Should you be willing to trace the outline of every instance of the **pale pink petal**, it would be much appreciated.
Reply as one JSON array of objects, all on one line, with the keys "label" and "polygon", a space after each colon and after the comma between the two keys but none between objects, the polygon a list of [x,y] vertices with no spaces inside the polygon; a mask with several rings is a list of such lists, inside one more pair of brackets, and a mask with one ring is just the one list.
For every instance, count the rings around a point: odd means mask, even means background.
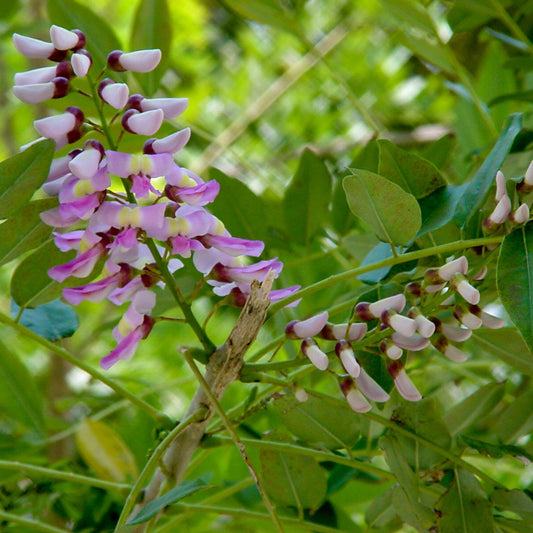
[{"label": "pale pink petal", "polygon": [[142,111],[146,111],[156,109],[160,109],[163,111],[165,120],[172,119],[184,112],[188,105],[188,98],[156,98],[150,99],[144,98],[140,104]]},{"label": "pale pink petal", "polygon": [[91,58],[82,53],[74,53],[71,58],[71,63],[74,73],[77,77],[82,78],[86,76],[92,64]]},{"label": "pale pink petal", "polygon": [[15,74],[14,79],[15,85],[20,85],[39,84],[49,82],[56,77],[56,65],[52,66],[33,69],[28,71],[17,73]]},{"label": "pale pink petal", "polygon": [[25,103],[34,104],[40,103],[53,98],[56,90],[55,84],[52,82],[48,82],[44,83],[40,83],[24,85],[15,85],[13,88],[13,92],[18,99]]},{"label": "pale pink petal", "polygon": [[381,317],[382,313],[387,310],[392,309],[400,313],[404,308],[406,304],[406,300],[404,294],[398,294],[393,296],[379,300],[369,305],[369,310],[373,316],[377,318]]},{"label": "pale pink petal", "polygon": [[453,275],[459,273],[466,274],[468,270],[468,259],[464,256],[460,257],[441,266],[438,270],[438,274],[442,280],[449,281]]},{"label": "pale pink petal", "polygon": [[149,72],[155,69],[161,60],[161,50],[157,49],[150,49],[146,50],[141,50],[128,53],[124,53],[119,56],[118,61],[123,68],[130,71],[144,73]]},{"label": "pale pink petal", "polygon": [[319,333],[325,325],[328,319],[328,311],[322,312],[305,320],[299,321],[293,321],[288,324],[285,331],[289,337],[303,339],[307,337],[313,337]]},{"label": "pale pink petal", "polygon": [[182,149],[186,145],[190,138],[191,134],[190,128],[186,128],[166,137],[159,139],[151,140],[150,144],[151,150],[155,153],[175,153]]},{"label": "pale pink petal", "polygon": [[315,341],[309,338],[302,341],[301,348],[302,351],[309,359],[316,368],[322,371],[326,370],[329,364],[329,360],[327,356],[318,346]]},{"label": "pale pink petal", "polygon": [[365,372],[364,368],[361,368],[359,376],[355,380],[358,387],[362,392],[365,396],[374,401],[379,402],[386,402],[391,398],[374,379]]},{"label": "pale pink petal", "polygon": [[13,42],[17,50],[23,55],[28,58],[47,58],[52,55],[55,49],[54,45],[51,43],[45,42],[41,40],[21,35],[15,33],[13,36]]},{"label": "pale pink petal", "polygon": [[110,105],[116,109],[120,110],[124,108],[128,100],[129,94],[129,88],[127,84],[123,83],[110,83],[101,89],[100,93],[103,100]]},{"label": "pale pink petal", "polygon": [[406,373],[404,369],[402,369],[395,375],[394,380],[396,387],[398,391],[402,397],[409,401],[415,402],[421,400],[422,396]]},{"label": "pale pink petal", "polygon": [[60,50],[69,50],[73,48],[77,45],[79,40],[79,36],[75,33],[66,29],[56,25],[52,25],[50,29],[50,37],[55,49]]}]

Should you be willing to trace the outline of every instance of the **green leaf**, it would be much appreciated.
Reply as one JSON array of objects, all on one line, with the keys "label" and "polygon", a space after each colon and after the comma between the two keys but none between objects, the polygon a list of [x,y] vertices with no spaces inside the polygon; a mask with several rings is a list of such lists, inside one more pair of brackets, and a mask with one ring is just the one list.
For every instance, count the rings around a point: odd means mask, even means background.
[{"label": "green leaf", "polygon": [[390,432],[379,439],[379,445],[384,451],[387,463],[391,471],[407,494],[416,501],[418,499],[420,491],[419,481],[404,455],[404,448],[400,443],[397,434]]},{"label": "green leaf", "polygon": [[273,407],[276,414],[291,433],[298,438],[310,444],[325,447],[329,449],[350,448],[358,440],[360,433],[359,417],[349,408],[337,406],[333,408],[321,399],[309,395],[307,402],[299,402],[293,395],[285,395],[273,401]]},{"label": "green leaf", "polygon": [[416,1],[410,0],[382,0],[386,10],[389,13],[396,19],[400,28],[406,28],[420,30],[430,35],[435,35],[435,25],[425,7]]},{"label": "green leaf", "polygon": [[505,124],[502,132],[494,147],[470,183],[457,205],[455,216],[461,227],[465,228],[469,221],[484,203],[487,195],[494,181],[496,174],[510,150],[514,140],[521,130],[522,114],[516,113],[509,116]]},{"label": "green leaf", "polygon": [[351,170],[353,175],[344,178],[343,183],[349,206],[352,212],[370,226],[380,240],[394,244],[406,244],[414,238],[421,226],[421,212],[417,201],[412,195],[406,192],[398,185],[374,173],[363,170]]},{"label": "green leaf", "polygon": [[48,139],[34,144],[27,149],[5,160],[0,163],[0,219],[8,218],[26,205],[34,193],[47,178],[54,151],[55,142]]},{"label": "green leaf", "polygon": [[[75,256],[75,252],[64,253],[57,249],[53,241],[49,241],[27,256],[16,268],[11,279],[11,295],[14,301],[21,307],[35,307],[56,299],[61,295],[63,285],[54,280],[48,276],[48,270],[54,266],[65,263]],[[72,285],[80,285],[84,282],[77,278],[72,278]]]},{"label": "green leaf", "polygon": [[253,21],[273,26],[288,32],[298,34],[298,26],[295,22],[291,13],[281,7],[281,3],[276,0],[223,0],[229,7],[242,16]]},{"label": "green leaf", "polygon": [[215,202],[210,207],[210,211],[223,221],[229,231],[233,234],[242,238],[266,240],[268,229],[265,224],[267,216],[263,203],[245,184],[234,178],[229,177],[218,169],[209,168],[209,179],[215,179],[220,185],[220,191]]},{"label": "green leaf", "polygon": [[525,91],[520,91],[501,95],[491,100],[488,105],[490,106],[494,106],[501,103],[508,101],[512,101],[533,102],[533,90],[529,90]]},{"label": "green leaf", "polygon": [[507,443],[513,441],[522,436],[530,434],[533,430],[533,411],[531,408],[533,405],[533,389],[530,389],[513,400],[510,404],[498,417],[494,430],[500,441]]},{"label": "green leaf", "polygon": [[40,432],[44,425],[42,398],[32,376],[26,367],[14,353],[0,340],[0,412],[4,413],[11,418],[26,426],[33,428]]},{"label": "green leaf", "polygon": [[417,529],[418,531],[425,532],[432,530],[436,520],[436,514],[429,506],[425,505],[421,502],[414,499],[408,495],[402,487],[398,486],[393,489],[392,500],[393,506],[398,516],[406,523]]},{"label": "green leaf", "polygon": [[306,246],[325,223],[332,192],[332,179],[326,166],[319,157],[309,149],[305,149],[301,156],[298,168],[285,193],[283,205],[285,224],[292,241]]},{"label": "green leaf", "polygon": [[[392,249],[389,243],[380,242],[366,255],[360,265],[360,266],[364,266],[393,257]],[[362,274],[356,278],[366,283],[377,283],[387,276],[393,266],[385,267]]]},{"label": "green leaf", "polygon": [[0,2],[0,20],[7,21],[15,13],[20,9],[20,0],[13,0],[9,2]]},{"label": "green leaf", "polygon": [[533,349],[533,223],[528,223],[527,225],[519,228],[504,237],[500,250],[497,267],[497,282],[498,292],[502,303],[509,316],[522,335],[528,346],[530,351]]},{"label": "green leaf", "polygon": [[291,506],[301,509],[317,509],[325,499],[327,491],[327,482],[325,472],[314,459],[298,455],[261,450],[260,454],[261,474],[266,491],[275,503],[285,506]]},{"label": "green leaf", "polygon": [[457,140],[454,134],[449,133],[449,134],[444,135],[436,141],[428,144],[420,149],[421,156],[435,165],[438,169],[442,169],[446,165],[452,154],[457,141]]},{"label": "green leaf", "polygon": [[482,387],[472,394],[457,404],[444,415],[444,420],[452,435],[463,431],[475,425],[481,418],[486,416],[491,413],[501,400],[505,391],[505,382],[499,383],[491,383]]},{"label": "green leaf", "polygon": [[[93,65],[91,71],[97,73],[106,65],[107,60],[107,56],[111,51],[123,48],[112,28],[107,21],[98,15],[91,9],[73,0],[48,0],[47,5],[48,13],[50,22],[69,29],[73,29],[77,28],[83,31],[87,39],[87,43],[86,47],[91,55],[93,61]],[[113,73],[114,78],[120,77],[120,73]]]},{"label": "green leaf", "polygon": [[152,97],[158,88],[162,77],[165,72],[168,62],[168,57],[172,42],[172,31],[171,16],[169,10],[168,4],[166,0],[141,0],[138,5],[135,15],[134,22],[131,34],[130,47],[132,50],[141,49],[148,49],[159,48],[162,53],[162,58],[160,63],[153,71],[136,75],[136,77],[146,97]]},{"label": "green leaf", "polygon": [[150,502],[139,511],[134,518],[127,522],[126,526],[138,524],[146,521],[154,516],[162,509],[185,498],[190,495],[213,487],[207,484],[208,480],[204,477],[193,480],[182,482],[180,485],[170,490],[170,491]]},{"label": "green leaf", "polygon": [[533,500],[524,492],[518,489],[508,490],[497,488],[491,493],[491,500],[495,507],[514,512],[524,520],[533,523]]},{"label": "green leaf", "polygon": [[[27,309],[23,310],[19,321],[22,325],[41,336],[49,340],[54,341],[72,336],[77,329],[79,325],[77,314],[71,306],[66,304],[59,300],[55,300],[32,309]],[[13,300],[11,306],[11,313],[14,318],[18,315],[20,308]]]},{"label": "green leaf", "polygon": [[365,511],[365,521],[369,528],[382,528],[394,524],[398,526],[397,528],[392,527],[390,531],[397,531],[401,525],[398,522],[396,511],[393,505],[393,496],[396,487],[392,487],[375,499]]},{"label": "green leaf", "polygon": [[439,533],[488,533],[494,531],[492,512],[492,506],[479,482],[472,474],[464,470],[456,470],[454,478],[448,489],[438,502],[436,508],[441,514],[438,529]]},{"label": "green leaf", "polygon": [[506,456],[514,457],[523,460],[524,456],[530,463],[533,459],[533,455],[523,448],[518,446],[510,445],[495,444],[482,441],[468,436],[462,435],[460,440],[462,440],[467,446],[476,450],[480,453],[491,458],[500,458]]},{"label": "green leaf", "polygon": [[467,184],[457,186],[450,186],[442,187],[420,200],[419,204],[421,209],[422,223],[418,236],[434,231],[446,225],[449,221],[453,219],[457,204],[465,191]]},{"label": "green leaf", "polygon": [[424,60],[436,66],[448,74],[454,75],[454,69],[447,52],[446,49],[435,42],[426,38],[412,34],[405,33],[398,36],[397,39],[399,43],[409,49]]},{"label": "green leaf", "polygon": [[136,479],[138,472],[134,457],[127,445],[111,426],[101,421],[86,419],[80,425],[75,434],[76,445],[82,458],[100,479],[119,482],[130,481]]},{"label": "green leaf", "polygon": [[[418,402],[405,402],[393,412],[391,419],[405,428],[410,429],[413,433],[433,442],[445,450],[449,450],[451,446],[451,436],[445,423],[437,411],[434,399],[425,399]],[[442,462],[444,458],[439,453],[426,447],[410,438],[398,434],[397,439],[403,455],[408,463],[414,468],[423,469],[429,469]]]},{"label": "green leaf", "polygon": [[475,331],[470,341],[474,341],[484,352],[490,354],[506,363],[515,369],[528,375],[533,377],[533,355],[521,336],[515,328],[508,327],[495,330],[484,328]]},{"label": "green leaf", "polygon": [[380,175],[399,185],[405,191],[411,194],[418,199],[425,197],[447,184],[446,183],[439,171],[432,163],[424,159],[418,155],[399,148],[387,140],[378,140],[380,153],[379,170]]},{"label": "green leaf", "polygon": [[43,223],[40,218],[40,213],[57,206],[57,199],[47,199],[45,200],[39,200],[29,203],[0,225],[0,265],[7,263],[24,253],[39,246],[49,238],[52,228]]}]

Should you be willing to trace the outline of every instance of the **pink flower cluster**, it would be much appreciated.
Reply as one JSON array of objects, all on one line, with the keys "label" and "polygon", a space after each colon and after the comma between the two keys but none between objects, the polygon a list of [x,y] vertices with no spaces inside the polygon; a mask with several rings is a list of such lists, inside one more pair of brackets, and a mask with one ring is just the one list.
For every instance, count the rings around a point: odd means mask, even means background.
[{"label": "pink flower cluster", "polygon": [[[89,139],[66,155],[55,159],[43,189],[47,194],[58,197],[59,206],[41,214],[44,223],[61,230],[54,232],[56,246],[63,251],[76,250],[75,258],[50,270],[49,275],[60,283],[69,278],[84,278],[102,269],[98,280],[62,291],[65,300],[75,305],[85,300],[100,302],[106,299],[117,305],[130,304],[113,333],[118,343],[115,349],[100,362],[105,369],[133,355],[138,343],[150,333],[154,323],[152,315],[156,300],[152,287],[165,285],[161,264],[172,274],[185,265],[181,259],[191,258],[198,272],[206,276],[216,295],[228,296],[238,305],[244,305],[253,280],[262,281],[270,269],[279,274],[283,266],[276,258],[246,265],[242,256],[258,257],[264,249],[264,243],[232,237],[222,222],[204,207],[215,200],[220,186],[215,180],[206,182],[174,161],[174,156],[189,140],[190,132],[188,128],[162,138],[151,138],[145,141],[141,154],[120,152],[116,148],[117,142],[107,137],[108,148],[96,139]],[[51,43],[15,34],[13,43],[28,58],[47,58],[57,65],[16,74],[14,94],[24,102],[35,103],[65,96],[74,89],[75,77],[87,77],[90,84],[91,55],[84,49],[86,39],[82,32],[53,26],[50,30]],[[144,136],[155,135],[165,119],[173,119],[184,111],[188,102],[186,98],[146,98],[137,94],[130,96],[128,85],[108,77],[100,81],[96,91],[103,110],[109,106],[121,112],[120,140],[127,133]],[[77,141],[89,131],[100,133],[106,129],[86,119],[82,109],[68,106],[64,113],[34,121],[35,128],[43,137],[56,140],[56,150]],[[157,66],[161,57],[160,50],[141,50],[128,53],[113,51],[108,55],[107,68],[117,71],[149,72]],[[271,300],[277,300],[296,292],[298,286],[270,292]],[[122,188],[115,185],[122,180]]]},{"label": "pink flower cluster", "polygon": [[[365,412],[371,409],[369,401],[386,402],[390,395],[365,371],[357,357],[357,348],[375,349],[377,357],[382,357],[400,395],[409,401],[418,401],[423,397],[405,371],[403,351],[412,352],[423,350],[431,345],[452,361],[461,362],[467,360],[467,355],[455,344],[465,342],[471,335],[473,330],[483,326],[492,329],[504,326],[502,320],[487,313],[479,307],[480,293],[467,279],[468,263],[466,256],[461,256],[440,267],[426,270],[422,282],[413,282],[406,286],[406,294],[401,293],[373,302],[360,302],[355,305],[350,323],[334,324],[328,322],[328,311],[324,312],[302,321],[291,321],[286,328],[286,334],[289,339],[301,339],[301,351],[318,370],[327,370],[331,361],[313,337],[335,342],[334,351],[345,373],[340,375],[340,386],[349,404],[355,411]],[[475,282],[481,280],[486,272],[483,270],[470,279]],[[405,311],[408,297],[412,305]],[[367,333],[375,339],[366,341]],[[376,325],[369,332],[369,324]]]}]

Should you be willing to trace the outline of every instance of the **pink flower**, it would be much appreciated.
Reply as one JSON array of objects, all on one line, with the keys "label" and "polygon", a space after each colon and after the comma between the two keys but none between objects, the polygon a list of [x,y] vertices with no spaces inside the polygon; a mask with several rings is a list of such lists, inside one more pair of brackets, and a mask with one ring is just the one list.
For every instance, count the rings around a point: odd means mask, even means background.
[{"label": "pink flower", "polygon": [[146,73],[155,69],[161,60],[161,51],[158,49],[150,49],[146,50],[141,50],[128,53],[125,53],[119,50],[115,50],[108,55],[107,62],[110,68],[117,71],[124,71],[128,70],[134,72]]},{"label": "pink flower", "polygon": [[105,253],[105,249],[103,243],[99,243],[88,250],[80,254],[74,259],[64,264],[53,267],[48,271],[49,276],[57,281],[62,282],[69,277],[75,277],[82,278],[88,276],[92,271],[97,262]]},{"label": "pink flower", "polygon": [[190,128],[186,128],[166,137],[159,139],[152,138],[146,141],[143,148],[144,153],[148,154],[159,153],[168,153],[172,154],[182,149],[186,145],[190,138],[191,134]]},{"label": "pink flower", "polygon": [[300,321],[296,320],[289,322],[285,328],[285,332],[289,339],[303,339],[307,337],[312,337],[318,334],[324,327],[328,319],[328,311],[323,312],[304,320]]}]

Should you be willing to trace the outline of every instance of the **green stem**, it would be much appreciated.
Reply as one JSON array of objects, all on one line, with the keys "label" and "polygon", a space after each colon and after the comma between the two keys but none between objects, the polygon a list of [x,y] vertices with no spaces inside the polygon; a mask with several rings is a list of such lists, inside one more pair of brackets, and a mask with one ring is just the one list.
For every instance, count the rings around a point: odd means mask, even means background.
[{"label": "green stem", "polygon": [[[393,474],[373,465],[372,463],[360,460],[353,459],[344,455],[334,454],[311,448],[304,447],[293,444],[255,439],[246,439],[242,438],[242,443],[250,447],[254,447],[279,453],[284,453],[311,457],[318,461],[326,461],[351,467],[355,469],[375,475],[384,479],[390,480],[394,479]],[[225,445],[232,443],[230,437],[220,436],[213,436],[206,440],[203,444],[213,446],[218,444]],[[360,452],[362,456],[367,457],[370,455],[368,450],[351,450],[352,456]]]},{"label": "green stem", "polygon": [[174,440],[178,436],[191,425],[201,421],[209,411],[205,408],[200,409],[184,420],[171,431],[168,434],[161,442],[152,453],[128,495],[125,503],[118,520],[114,531],[117,533],[126,522],[134,507],[138,499],[140,493],[152,472],[157,466],[167,448]]},{"label": "green stem", "polygon": [[[240,508],[222,507],[197,504],[179,504],[174,507],[181,511],[200,513],[212,513],[220,515],[225,515],[241,517],[256,520],[270,520],[271,517],[267,514]],[[319,533],[349,533],[345,530],[341,530],[337,528],[333,528],[319,524],[287,517],[279,517],[280,522],[289,526],[294,526],[307,531],[307,530]]]},{"label": "green stem", "polygon": [[126,398],[133,404],[156,420],[158,424],[167,427],[172,423],[169,417],[138,397],[110,378],[84,361],[77,358],[67,350],[40,336],[2,313],[0,313],[0,322],[13,328],[26,337],[33,340],[53,353],[89,374],[109,387],[122,397]]},{"label": "green stem", "polygon": [[277,302],[270,306],[269,311],[273,313],[277,312],[291,302],[310,295],[321,290],[328,288],[338,283],[349,280],[364,273],[380,269],[385,267],[392,266],[423,258],[470,248],[492,244],[499,244],[505,236],[501,235],[499,236],[485,237],[468,240],[462,240],[437,246],[432,248],[414,251],[403,254],[397,257],[391,257],[368,265],[360,266],[342,273],[332,275],[299,291],[296,293]]},{"label": "green stem", "polygon": [[91,77],[90,73],[88,73],[87,77],[91,91],[91,96],[97,112],[100,119],[100,124],[108,143],[111,150],[116,150],[116,145],[111,135],[103,110],[100,99],[98,95],[97,88]]},{"label": "green stem", "polygon": [[112,482],[72,473],[41,467],[35,465],[13,461],[0,460],[0,469],[21,471],[29,475],[34,474],[47,476],[51,478],[83,484],[108,490],[123,492],[131,489],[131,485]]},{"label": "green stem", "polygon": [[21,525],[25,527],[25,531],[40,531],[44,533],[69,533],[70,530],[61,529],[35,520],[30,519],[17,515],[0,510],[0,520],[1,520]]},{"label": "green stem", "polygon": [[279,533],[283,533],[284,531],[274,507],[268,495],[265,490],[262,482],[249,459],[246,449],[236,432],[230,420],[210,388],[204,377],[200,371],[191,355],[186,351],[184,355],[188,364],[214,408],[224,424],[232,440],[239,452],[249,470],[252,477],[253,478],[260,493],[264,504],[267,509],[273,523]]},{"label": "green stem", "polygon": [[153,240],[149,239],[146,243],[150,250],[170,292],[183,313],[186,320],[189,325],[193,330],[201,344],[208,354],[212,354],[216,348],[213,342],[211,341],[193,313],[191,307],[180,292],[175,280],[161,256]]}]

